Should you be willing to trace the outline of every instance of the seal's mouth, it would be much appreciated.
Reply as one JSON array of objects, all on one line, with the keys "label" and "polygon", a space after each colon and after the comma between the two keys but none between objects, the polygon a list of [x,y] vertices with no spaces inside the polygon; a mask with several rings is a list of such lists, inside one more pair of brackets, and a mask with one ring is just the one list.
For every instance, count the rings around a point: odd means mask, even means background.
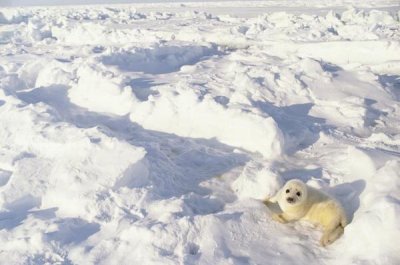
[{"label": "seal's mouth", "polygon": [[286,199],[289,204],[294,204],[295,203],[295,199],[291,197],[289,197]]}]

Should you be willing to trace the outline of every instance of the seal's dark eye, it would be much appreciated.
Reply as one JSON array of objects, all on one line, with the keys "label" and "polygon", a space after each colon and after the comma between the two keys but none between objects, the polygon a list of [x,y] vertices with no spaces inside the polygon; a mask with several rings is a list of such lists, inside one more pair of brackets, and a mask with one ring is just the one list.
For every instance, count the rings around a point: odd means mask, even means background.
[{"label": "seal's dark eye", "polygon": [[291,191],[288,189],[287,188],[286,193],[289,193]]},{"label": "seal's dark eye", "polygon": [[296,195],[300,197],[301,196],[301,192],[297,192]]}]

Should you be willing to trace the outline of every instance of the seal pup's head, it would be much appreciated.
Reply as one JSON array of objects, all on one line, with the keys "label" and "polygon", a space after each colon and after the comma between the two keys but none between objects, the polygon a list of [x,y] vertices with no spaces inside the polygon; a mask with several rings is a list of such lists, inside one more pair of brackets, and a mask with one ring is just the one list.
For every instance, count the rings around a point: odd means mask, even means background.
[{"label": "seal pup's head", "polygon": [[301,204],[306,201],[307,195],[307,187],[305,183],[298,179],[295,179],[288,181],[281,190],[280,199],[280,204],[282,204],[288,207],[294,207]]}]

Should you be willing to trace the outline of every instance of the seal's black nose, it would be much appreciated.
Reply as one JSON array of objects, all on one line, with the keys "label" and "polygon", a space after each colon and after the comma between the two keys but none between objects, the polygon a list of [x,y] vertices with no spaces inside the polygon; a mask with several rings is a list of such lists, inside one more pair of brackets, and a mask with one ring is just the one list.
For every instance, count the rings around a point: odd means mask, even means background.
[{"label": "seal's black nose", "polygon": [[288,197],[287,200],[287,202],[291,203],[295,201],[294,200],[292,197]]}]

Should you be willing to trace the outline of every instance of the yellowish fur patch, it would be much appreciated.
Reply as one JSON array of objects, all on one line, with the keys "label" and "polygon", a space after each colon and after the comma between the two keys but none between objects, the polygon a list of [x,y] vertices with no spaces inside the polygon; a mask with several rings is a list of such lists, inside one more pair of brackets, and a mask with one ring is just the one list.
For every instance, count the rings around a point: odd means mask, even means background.
[{"label": "yellowish fur patch", "polygon": [[321,245],[325,246],[333,242],[343,234],[344,228],[347,224],[347,220],[346,215],[340,203],[328,195],[321,191],[306,185],[305,183],[298,179],[294,179],[287,182],[281,190],[269,201],[273,202],[277,202],[283,212],[280,214],[274,214],[273,219],[279,222],[284,223],[292,221],[303,220],[313,223],[322,227],[323,231],[323,235],[320,241]]}]

